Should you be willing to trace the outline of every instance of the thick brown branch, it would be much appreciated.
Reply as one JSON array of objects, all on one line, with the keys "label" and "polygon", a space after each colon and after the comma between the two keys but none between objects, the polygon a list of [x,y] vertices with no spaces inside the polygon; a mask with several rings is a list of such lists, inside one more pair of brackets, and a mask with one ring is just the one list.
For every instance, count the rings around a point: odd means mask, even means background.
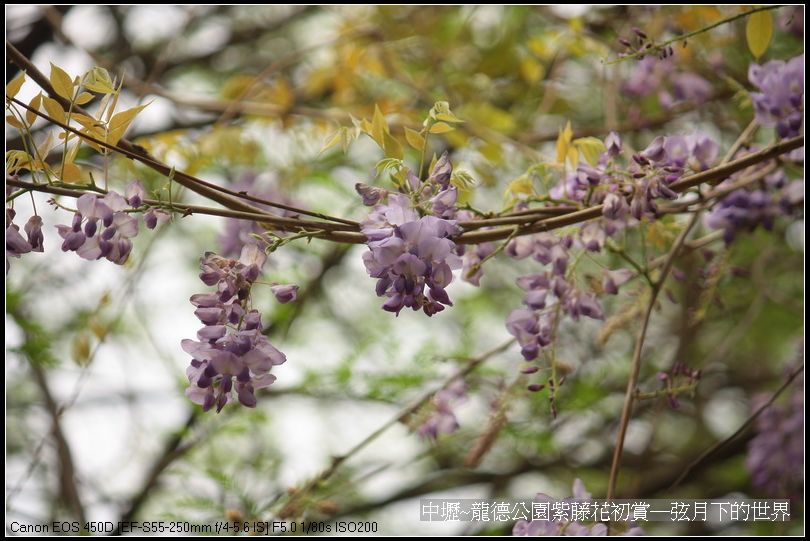
[{"label": "thick brown branch", "polygon": [[[688,176],[670,185],[671,190],[680,193],[704,183],[717,183],[742,170],[804,146],[804,136],[798,136],[780,142],[721,166]],[[550,218],[544,215],[538,216],[532,215],[490,219],[473,222],[461,222],[460,226],[464,227],[472,223],[479,224],[483,222],[495,225],[514,224],[512,225],[529,224],[520,234],[529,234],[556,229],[601,217],[603,208],[601,204]],[[457,244],[477,244],[483,242],[506,239],[514,230],[513,226],[483,231],[466,232],[456,239]]]}]

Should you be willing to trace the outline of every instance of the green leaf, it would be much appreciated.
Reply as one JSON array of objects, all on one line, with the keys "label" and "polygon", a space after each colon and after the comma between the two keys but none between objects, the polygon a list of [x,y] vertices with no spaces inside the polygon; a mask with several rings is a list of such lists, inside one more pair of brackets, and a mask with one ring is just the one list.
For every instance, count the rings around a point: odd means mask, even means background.
[{"label": "green leaf", "polygon": [[591,166],[595,166],[598,162],[599,156],[607,150],[604,144],[600,139],[593,137],[584,137],[573,141],[573,144],[577,147],[584,158]]},{"label": "green leaf", "polygon": [[25,72],[20,72],[12,81],[7,84],[6,91],[6,99],[10,100],[16,96],[23,84],[25,80]]},{"label": "green leaf", "polygon": [[63,70],[51,62],[51,72],[49,80],[54,89],[58,95],[68,100],[72,100],[73,94],[73,79]]},{"label": "green leaf", "polygon": [[770,43],[773,33],[773,21],[771,11],[759,11],[748,17],[746,28],[746,35],[748,46],[754,57],[759,58],[766,52]]}]

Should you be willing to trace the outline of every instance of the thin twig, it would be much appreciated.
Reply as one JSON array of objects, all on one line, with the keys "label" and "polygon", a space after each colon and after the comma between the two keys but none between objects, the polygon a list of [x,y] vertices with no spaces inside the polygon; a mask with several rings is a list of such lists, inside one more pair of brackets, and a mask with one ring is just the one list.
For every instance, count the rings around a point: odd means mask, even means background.
[{"label": "thin twig", "polygon": [[654,45],[650,48],[642,49],[634,53],[624,55],[619,58],[606,63],[610,65],[618,63],[631,59],[642,57],[657,52],[670,45],[676,43],[685,42],[690,38],[708,31],[720,26],[749,16],[760,11],[773,10],[785,7],[782,5],[766,6],[754,8],[748,11],[740,13],[734,15],[720,20],[707,26]]},{"label": "thin twig", "polygon": [[488,359],[506,350],[514,343],[514,338],[470,360],[463,369],[448,377],[439,387],[428,392],[423,395],[413,403],[402,410],[395,416],[355,445],[342,455],[332,457],[331,465],[305,485],[302,489],[295,492],[285,506],[279,512],[279,517],[285,517],[294,516],[299,499],[306,496],[313,490],[326,481],[348,460],[366,447],[391,427],[407,419],[432,398],[438,392],[445,389],[455,381],[465,377]]},{"label": "thin twig", "polygon": [[791,373],[783,384],[771,397],[768,401],[759,408],[732,434],[728,437],[714,444],[687,466],[669,488],[670,491],[677,487],[689,474],[693,470],[723,447],[737,438],[769,407],[776,401],[779,397],[803,371],[804,365],[802,364]]}]

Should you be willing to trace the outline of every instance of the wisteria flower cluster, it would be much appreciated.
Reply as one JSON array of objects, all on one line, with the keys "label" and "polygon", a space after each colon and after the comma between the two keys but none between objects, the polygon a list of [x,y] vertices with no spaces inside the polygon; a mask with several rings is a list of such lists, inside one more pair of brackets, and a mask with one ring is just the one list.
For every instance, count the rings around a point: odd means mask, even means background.
[{"label": "wisteria flower cluster", "polygon": [[[704,221],[709,228],[722,231],[726,244],[730,244],[740,232],[752,231],[761,226],[769,231],[779,216],[790,216],[801,210],[804,200],[804,180],[787,181],[784,171],[780,170],[768,176],[754,189],[741,188],[732,192],[717,203],[705,217]],[[733,180],[729,179],[718,186],[722,187]]]},{"label": "wisteria flower cluster", "polygon": [[[255,244],[250,243],[244,246],[239,260],[225,258],[209,252],[200,261],[200,278],[207,286],[216,286],[216,292],[195,294],[189,299],[196,308],[195,314],[204,325],[197,333],[198,340],[184,339],[181,343],[184,350],[193,357],[187,372],[189,383],[186,394],[193,402],[202,406],[205,412],[216,406],[217,413],[236,395],[238,402],[247,407],[256,407],[255,390],[271,385],[277,379],[270,372],[273,366],[286,362],[286,356],[273,346],[262,333],[261,315],[259,311],[251,307],[251,289],[258,278],[268,256]],[[296,286],[278,286],[272,290],[280,302],[289,302],[295,299]]]},{"label": "wisteria flower cluster", "polygon": [[[513,528],[513,536],[604,536],[608,535],[607,525],[600,523],[588,525],[577,521],[561,520],[519,520]],[[573,496],[564,499],[564,501],[588,501],[592,499],[592,494],[586,490],[583,482],[579,479],[574,480],[572,491]],[[622,536],[638,536],[645,535],[644,530],[635,524],[629,524],[629,530],[616,534]],[[551,505],[558,500],[539,492],[534,500],[539,503],[547,503]]]},{"label": "wisteria flower cluster", "polygon": [[[802,474],[804,463],[804,390],[802,385],[796,385],[789,399],[782,404],[773,404],[762,412],[755,424],[756,434],[749,444],[746,464],[751,474],[752,485],[772,497],[789,497],[798,500],[802,497],[804,481]],[[770,398],[766,396],[758,396],[754,401],[755,410]]]},{"label": "wisteria flower cluster", "polygon": [[707,101],[711,98],[713,91],[711,84],[704,77],[692,72],[678,70],[675,61],[670,55],[663,59],[652,56],[647,56],[635,63],[631,72],[622,85],[622,89],[629,95],[639,98],[655,94],[661,107],[670,108],[682,102],[690,102],[699,104]]},{"label": "wisteria flower cluster", "polygon": [[[139,210],[146,195],[141,183],[135,179],[126,187],[125,196],[111,190],[103,196],[87,193],[79,197],[71,225],[56,225],[58,232],[63,240],[61,251],[74,251],[82,258],[92,260],[103,258],[120,265],[125,263],[132,249],[132,239],[139,233],[138,220],[130,214],[132,210]],[[162,210],[148,209],[142,217],[147,228],[153,229],[158,225],[169,220],[170,215]]]},{"label": "wisteria flower cluster", "polygon": [[359,183],[355,187],[366,205],[374,205],[373,211],[361,224],[361,230],[368,239],[369,251],[362,256],[368,274],[377,279],[376,291],[378,296],[389,299],[382,305],[384,310],[398,314],[405,307],[422,311],[430,317],[452,304],[445,289],[453,279],[452,271],[461,266],[461,259],[457,253],[457,247],[451,238],[461,232],[453,218],[456,214],[457,188],[450,184],[452,166],[445,152],[434,166],[428,179],[423,183],[412,171],[407,171],[405,193],[396,193]]},{"label": "wisteria flower cluster", "polygon": [[749,81],[757,88],[759,92],[751,92],[750,96],[755,109],[757,122],[766,127],[775,127],[777,135],[781,138],[785,138],[799,135],[803,121],[804,55],[800,55],[786,62],[777,60],[768,62],[763,65],[752,64],[749,68],[748,75]]},{"label": "wisteria flower cluster", "polygon": [[[689,171],[699,171],[709,168],[717,158],[720,146],[705,134],[698,132],[689,135],[657,137],[642,151],[632,156],[632,160],[627,166],[620,161],[622,145],[619,134],[609,133],[604,142],[605,149],[595,165],[581,164],[562,179],[550,192],[552,197],[587,204],[603,204],[603,218],[580,225],[577,236],[542,233],[513,239],[506,248],[507,255],[518,260],[530,257],[548,268],[543,272],[518,277],[517,284],[524,292],[522,308],[513,310],[507,318],[506,327],[520,344],[523,357],[530,361],[537,358],[541,349],[551,343],[555,323],[552,308],[559,306],[563,314],[576,321],[582,316],[597,319],[603,318],[602,306],[594,293],[582,290],[569,276],[570,251],[576,247],[592,252],[600,252],[609,238],[638,220],[655,219],[658,215],[657,199],[675,199],[678,195],[669,187]],[[604,273],[603,288],[605,293],[616,294],[619,287],[634,275],[629,269],[616,269]]]},{"label": "wisteria flower cluster", "polygon": [[449,385],[435,394],[432,401],[433,410],[416,430],[420,435],[435,441],[440,434],[448,434],[454,432],[459,428],[459,424],[455,414],[452,408],[466,399],[466,386],[463,379],[456,379]]},{"label": "wisteria flower cluster", "polygon": [[31,252],[42,252],[44,249],[44,237],[42,233],[42,218],[36,214],[30,217],[23,228],[27,237],[23,237],[18,226],[13,222],[16,215],[15,209],[10,208],[6,208],[6,270],[8,271],[10,263],[9,257],[19,258],[23,254]]}]

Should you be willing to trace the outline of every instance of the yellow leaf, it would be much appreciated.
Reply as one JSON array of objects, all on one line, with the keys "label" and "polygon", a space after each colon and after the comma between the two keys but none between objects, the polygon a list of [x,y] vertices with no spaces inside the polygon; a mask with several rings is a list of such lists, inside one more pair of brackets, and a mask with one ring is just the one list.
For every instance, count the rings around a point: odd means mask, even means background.
[{"label": "yellow leaf", "polygon": [[597,138],[593,137],[584,137],[573,141],[573,143],[579,150],[587,162],[592,166],[594,166],[598,163],[599,157],[602,153],[606,151],[606,148],[603,142]]},{"label": "yellow leaf", "polygon": [[447,113],[440,113],[436,114],[436,119],[442,121],[450,123],[463,123],[464,121],[460,119],[455,115],[451,112]]},{"label": "yellow leaf", "polygon": [[752,54],[757,58],[761,57],[767,50],[773,34],[773,23],[771,11],[759,11],[749,16],[746,25],[746,35],[748,46]]},{"label": "yellow leaf", "polygon": [[6,99],[10,100],[16,96],[23,84],[25,80],[25,72],[20,72],[12,81],[7,84],[6,91]]},{"label": "yellow leaf", "polygon": [[65,163],[62,167],[62,181],[70,183],[77,183],[81,181],[81,168],[74,163]]},{"label": "yellow leaf", "polygon": [[463,121],[456,116],[450,109],[449,103],[446,101],[437,101],[429,112],[428,118],[426,122],[430,120],[437,120],[449,123],[462,123]]},{"label": "yellow leaf", "polygon": [[340,128],[332,135],[328,137],[323,146],[320,152],[321,153],[325,152],[332,147],[340,143],[342,139],[342,130],[345,128]]},{"label": "yellow leaf", "polygon": [[144,109],[149,104],[145,104],[122,111],[113,115],[108,124],[108,130],[107,143],[114,146],[122,138],[126,130],[132,121],[140,111]]},{"label": "yellow leaf", "polygon": [[88,128],[103,124],[100,121],[92,117],[78,113],[72,113],[71,119]]},{"label": "yellow leaf", "polygon": [[75,101],[76,104],[80,105],[84,105],[88,103],[92,100],[94,96],[91,94],[87,92],[81,92],[77,97]]},{"label": "yellow leaf", "polygon": [[386,157],[395,158],[401,160],[404,158],[403,150],[401,145],[396,139],[386,132],[384,136],[384,150]]},{"label": "yellow leaf", "polygon": [[344,154],[348,151],[348,148],[351,143],[356,137],[356,131],[344,126],[340,128],[332,135],[328,137],[320,153],[322,153],[336,145],[340,144]]},{"label": "yellow leaf", "polygon": [[[40,107],[42,98],[42,94],[41,92],[34,96],[29,103],[29,107],[34,110],[38,111]],[[31,110],[26,110],[26,120],[28,125],[32,125],[35,121],[37,117],[36,113]]]},{"label": "yellow leaf", "polygon": [[530,84],[534,84],[540,81],[544,74],[544,69],[542,65],[532,57],[526,57],[521,61],[520,68],[522,77]]},{"label": "yellow leaf", "polygon": [[377,142],[381,148],[385,149],[385,135],[388,131],[387,123],[378,106],[376,104],[371,126],[371,137]]},{"label": "yellow leaf", "polygon": [[568,154],[567,158],[573,169],[577,168],[579,154],[576,147],[571,146],[568,150]]},{"label": "yellow leaf", "polygon": [[568,121],[564,129],[561,129],[559,133],[556,145],[556,162],[559,164],[563,164],[569,153],[569,148],[573,133],[570,121]]},{"label": "yellow leaf", "polygon": [[503,159],[503,151],[501,145],[490,142],[486,142],[480,147],[479,152],[485,157],[487,161],[497,164],[501,163]]},{"label": "yellow leaf", "polygon": [[75,363],[80,366],[85,366],[89,364],[90,360],[91,348],[90,339],[86,334],[82,333],[75,337],[72,343],[72,355]]},{"label": "yellow leaf", "polygon": [[425,140],[423,136],[418,132],[410,128],[406,127],[404,129],[407,142],[415,149],[421,151],[424,149],[425,144]]},{"label": "yellow leaf", "polygon": [[430,133],[436,134],[440,134],[449,132],[454,130],[454,127],[444,122],[438,122],[430,126]]},{"label": "yellow leaf", "polygon": [[49,117],[63,124],[67,123],[66,122],[66,116],[64,111],[61,105],[57,101],[52,98],[43,95],[42,99],[44,107]]},{"label": "yellow leaf", "polygon": [[51,69],[50,80],[51,84],[58,95],[68,100],[72,100],[73,96],[73,80],[66,72],[51,62]]},{"label": "yellow leaf", "polygon": [[508,199],[513,199],[520,195],[534,195],[534,188],[532,180],[528,175],[521,175],[521,176],[511,181],[507,186],[504,197]]},{"label": "yellow leaf", "polygon": [[19,129],[23,129],[23,125],[15,116],[11,115],[7,115],[6,118],[6,122],[13,127]]},{"label": "yellow leaf", "polygon": [[82,84],[86,89],[103,94],[108,94],[116,92],[111,79],[106,69],[99,67],[94,67],[83,76]]},{"label": "yellow leaf", "polygon": [[54,131],[49,131],[39,144],[36,145],[36,149],[37,151],[36,155],[38,159],[44,160],[48,155],[53,148],[58,144],[58,139],[54,135]]},{"label": "yellow leaf", "polygon": [[10,150],[6,152],[6,169],[9,174],[14,174],[19,170],[26,167],[30,161],[30,157],[27,152],[20,150]]},{"label": "yellow leaf", "polygon": [[[99,140],[103,141],[106,135],[107,135],[103,128],[96,126],[90,126],[80,130],[80,134],[81,133]],[[84,143],[88,145],[103,154],[107,154],[108,149],[97,144],[95,142],[84,139]]]},{"label": "yellow leaf", "polygon": [[104,341],[109,331],[108,327],[100,320],[96,317],[92,317],[89,323],[89,328],[99,341]]}]

